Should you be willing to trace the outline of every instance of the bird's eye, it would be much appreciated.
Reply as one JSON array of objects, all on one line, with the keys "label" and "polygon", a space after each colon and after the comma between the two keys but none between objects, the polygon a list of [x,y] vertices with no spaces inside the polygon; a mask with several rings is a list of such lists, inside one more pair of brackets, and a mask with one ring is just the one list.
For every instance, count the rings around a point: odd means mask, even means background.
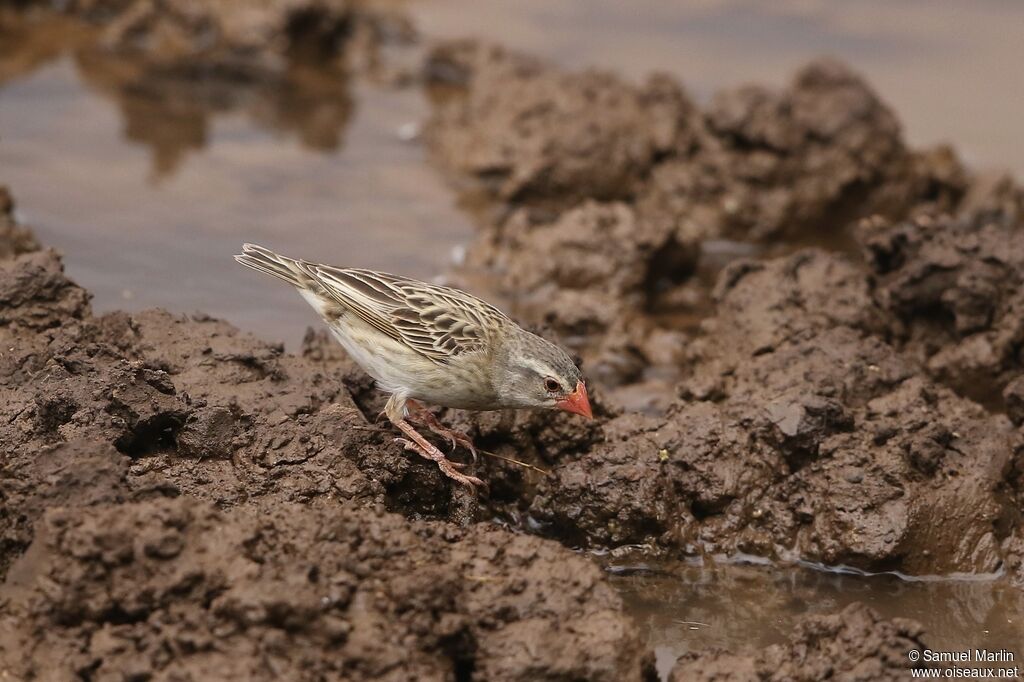
[{"label": "bird's eye", "polygon": [[554,393],[560,391],[561,387],[558,381],[553,378],[549,377],[544,380],[544,384],[546,391]]}]

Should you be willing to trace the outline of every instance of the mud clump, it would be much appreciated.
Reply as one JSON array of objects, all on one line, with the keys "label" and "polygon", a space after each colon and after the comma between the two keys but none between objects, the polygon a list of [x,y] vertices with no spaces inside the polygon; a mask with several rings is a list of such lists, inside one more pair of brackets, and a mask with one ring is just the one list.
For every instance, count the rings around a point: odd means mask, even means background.
[{"label": "mud clump", "polygon": [[694,346],[702,369],[681,387],[688,399],[673,406],[662,420],[623,415],[605,425],[606,438],[583,457],[556,467],[555,478],[543,484],[531,510],[535,517],[574,542],[602,546],[651,542],[690,552],[792,557],[871,570],[899,570],[914,574],[996,573],[1012,553],[1014,506],[1000,491],[1014,486],[1014,453],[1020,449],[1020,436],[1007,417],[994,414],[925,377],[913,362],[871,334],[886,317],[872,302],[866,277],[841,258],[812,251],[765,263],[740,263],[723,273],[718,293],[718,315],[707,322],[707,340]]},{"label": "mud clump", "polygon": [[129,459],[110,446],[102,446],[82,441],[72,441],[41,449],[35,458],[5,465],[0,476],[0,499],[4,503],[0,507],[0,572],[5,574],[14,560],[30,543],[33,537],[34,522],[52,507],[76,508],[119,502],[127,498],[129,492],[125,480],[129,464]]},{"label": "mud clump", "polygon": [[690,106],[679,89],[668,85],[665,79],[655,78],[643,87],[635,87],[610,74],[593,70],[570,76],[531,58],[467,41],[439,46],[427,65],[427,75],[437,82],[458,87],[458,94],[440,99],[428,131],[428,138],[443,162],[480,182],[489,190],[505,200],[547,200],[559,204],[580,198],[610,199],[627,198],[650,169],[656,158],[670,149],[678,132],[676,122]]},{"label": "mud clump", "polygon": [[[8,302],[0,326],[0,443],[0,570],[7,576],[0,594],[0,671],[22,680],[84,676],[223,676],[243,668],[253,680],[339,673],[347,679],[480,677],[498,680],[562,679],[649,680],[653,669],[635,627],[596,565],[553,542],[473,522],[481,510],[478,498],[443,478],[432,463],[410,458],[394,441],[388,425],[374,423],[369,380],[350,363],[314,352],[313,335],[303,359],[205,316],[175,316],[160,310],[93,316],[85,292],[64,276],[59,258],[52,251],[29,251],[0,262],[0,291]],[[517,479],[508,476],[503,495],[514,499]],[[457,521],[409,522],[406,515]]]},{"label": "mud clump", "polygon": [[442,85],[426,140],[444,165],[473,180],[499,200],[567,208],[585,199],[629,201],[643,220],[666,224],[684,245],[715,238],[753,239],[790,238],[837,230],[861,217],[877,214],[898,218],[923,205],[945,209],[954,206],[966,189],[965,172],[948,150],[913,153],[903,144],[897,119],[860,78],[839,61],[821,60],[803,68],[784,92],[751,85],[718,94],[705,111],[700,110],[672,78],[658,75],[639,87],[597,72],[567,73],[542,62],[491,46],[465,41],[436,47],[427,66],[428,76]]},{"label": "mud clump", "polygon": [[796,628],[788,643],[773,645],[752,653],[738,654],[721,651],[707,651],[684,655],[675,666],[669,679],[673,682],[718,680],[787,681],[810,682],[829,678],[838,673],[839,679],[862,680],[905,680],[908,674],[907,651],[927,649],[922,637],[924,629],[917,622],[904,619],[884,620],[863,604],[855,604],[834,615],[808,617]]},{"label": "mud clump", "polygon": [[[643,87],[589,73],[570,73],[526,57],[468,41],[438,47],[427,68],[435,84],[435,108],[426,139],[437,159],[493,200],[466,258],[469,269],[487,274],[520,318],[550,326],[580,353],[588,376],[610,392],[601,437],[572,458],[557,461],[529,504],[529,520],[543,532],[573,545],[601,547],[643,543],[674,553],[751,554],[914,574],[992,573],[1018,565],[1021,436],[1016,427],[1024,411],[1018,358],[1020,191],[1012,182],[973,177],[947,148],[915,152],[904,144],[896,117],[854,71],[825,59],[809,64],[781,91],[751,85],[720,93],[701,109],[670,78],[658,77]],[[616,402],[633,384],[640,393],[658,390],[657,376],[676,389],[648,416],[619,412]],[[589,144],[571,150],[560,144],[574,116]],[[631,136],[639,156],[623,155],[626,115],[648,132]],[[811,243],[846,251],[845,255],[798,247]],[[589,102],[615,102],[584,114]],[[653,105],[636,114],[645,97]]]},{"label": "mud clump", "polygon": [[585,357],[589,373],[611,386],[633,382],[657,352],[649,349],[652,326],[636,316],[636,311],[654,311],[660,306],[660,293],[685,278],[693,269],[697,254],[680,246],[671,230],[638,219],[633,209],[625,204],[587,201],[549,221],[527,209],[519,209],[494,230],[484,232],[468,253],[467,266],[491,273],[491,280],[519,317],[543,326]]},{"label": "mud clump", "polygon": [[876,214],[898,217],[922,204],[950,207],[963,192],[963,172],[948,150],[917,154],[904,147],[896,117],[855,73],[839,62],[824,59],[800,69],[789,88],[780,92],[753,85],[717,94],[703,115],[693,119],[691,140],[655,168],[637,201],[642,216],[676,225],[683,241],[719,238],[762,240],[773,238],[822,239],[861,217]]},{"label": "mud clump", "polygon": [[8,260],[21,254],[39,250],[41,247],[30,230],[18,224],[14,217],[15,205],[8,189],[0,184],[0,261]]},{"label": "mud clump", "polygon": [[1006,407],[1019,424],[1020,416],[1016,405],[1017,381],[1023,371],[1019,349],[1024,340],[1024,285],[1021,274],[1024,263],[1024,239],[1018,211],[1002,209],[949,216],[922,216],[915,220],[893,224],[867,223],[857,232],[874,278],[874,293],[880,305],[893,315],[892,333],[899,347],[918,361],[937,380],[986,405],[999,407],[1005,389]]},{"label": "mud clump", "polygon": [[77,510],[54,508],[44,517],[33,548],[12,571],[12,581],[20,587],[0,618],[0,669],[22,680],[114,675],[223,678],[239,674],[255,680],[340,675],[347,679],[447,679],[469,676],[495,680],[567,679],[643,680],[651,668],[632,625],[622,614],[619,599],[595,565],[548,542],[483,526],[463,530],[444,524],[408,521],[396,515],[344,507],[327,510],[292,504],[246,507],[226,512],[185,497]]},{"label": "mud clump", "polygon": [[51,250],[43,250],[30,230],[15,221],[15,204],[6,187],[0,186],[0,283],[0,326],[29,333],[59,326],[66,320],[80,319],[89,314],[89,295],[66,278],[58,255]]}]

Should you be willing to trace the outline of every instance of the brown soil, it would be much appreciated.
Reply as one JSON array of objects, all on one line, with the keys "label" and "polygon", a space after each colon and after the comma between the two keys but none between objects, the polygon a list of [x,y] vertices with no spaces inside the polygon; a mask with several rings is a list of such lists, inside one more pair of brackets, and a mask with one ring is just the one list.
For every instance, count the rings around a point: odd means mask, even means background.
[{"label": "brown soil", "polygon": [[483,525],[462,529],[449,524],[411,522],[398,515],[340,505],[324,509],[296,503],[252,504],[225,512],[188,497],[150,499],[83,509],[56,508],[39,520],[33,547],[11,573],[8,583],[17,590],[0,622],[6,652],[5,673],[18,679],[144,679],[155,676],[167,679],[470,679],[531,680],[538,679],[639,680],[647,664],[631,623],[623,617],[619,599],[596,566],[556,545]]},{"label": "brown soil", "polygon": [[[499,49],[463,42],[436,48],[428,71],[439,85],[429,141],[439,160],[511,210],[491,211],[467,263],[489,273],[522,319],[550,326],[582,353],[589,374],[610,389],[636,383],[648,390],[647,373],[665,363],[678,373],[677,398],[661,415],[615,414],[601,425],[603,437],[585,453],[558,461],[530,504],[530,515],[546,533],[577,546],[654,545],[672,552],[744,553],[914,574],[993,573],[1008,567],[1022,581],[1018,560],[1021,434],[1002,409],[992,409],[1004,387],[1011,417],[1019,422],[1019,254],[1021,192],[1010,182],[970,177],[948,150],[915,153],[902,143],[895,117],[857,76],[833,61],[811,64],[781,93],[753,87],[720,94],[701,112],[670,79],[656,78],[645,89],[591,72],[572,74]],[[623,161],[623,112],[589,103],[649,101],[637,123],[647,131],[670,129],[651,154]],[[726,260],[711,288],[698,276],[712,246],[726,240],[760,249],[763,258]],[[577,184],[583,203],[570,193],[547,196],[529,189],[578,174],[597,180]],[[566,153],[564,128],[579,119],[588,143]],[[690,330],[676,324],[676,315],[696,312],[700,297],[708,299],[706,316]],[[611,196],[600,189],[608,172],[622,191]],[[491,160],[480,165],[462,144]]]},{"label": "brown soil", "polygon": [[[1022,191],[1009,181],[973,177],[948,150],[914,151],[904,146],[895,117],[854,73],[833,61],[811,64],[781,93],[754,87],[723,93],[702,110],[667,76],[636,86],[605,72],[566,73],[533,59],[466,42],[438,47],[423,70],[436,104],[426,138],[440,163],[484,200],[480,232],[457,279],[477,276],[527,324],[543,327],[579,352],[593,384],[596,420],[588,423],[553,414],[445,414],[485,449],[550,470],[549,476],[488,456],[471,469],[491,484],[478,498],[404,452],[378,420],[382,397],[322,333],[310,333],[300,357],[203,315],[92,313],[88,293],[64,276],[60,258],[15,223],[7,192],[0,194],[0,567],[7,577],[0,595],[0,672],[24,679],[333,679],[640,680],[655,674],[636,627],[595,563],[566,548],[641,545],[670,556],[740,554],[921,575],[1004,573],[1024,585],[1024,462],[1021,339]],[[274,92],[298,43],[350,65],[361,32],[386,33],[361,4],[294,1],[248,15],[232,3],[182,3],[180,13],[154,14],[146,2],[77,2],[68,7],[96,22],[111,54],[138,54],[143,67],[116,87],[164,76],[195,87],[197,64],[220,70],[242,66]],[[808,618],[787,643],[755,652],[701,651],[680,660],[674,678],[820,679],[830,665],[857,679],[905,678],[907,649],[923,646],[921,627],[854,606],[836,615]],[[647,397],[644,414],[625,407],[637,393]]]},{"label": "brown soil", "polygon": [[[119,674],[181,678],[319,679],[330,674],[348,679],[642,679],[651,669],[636,629],[595,564],[550,541],[471,521],[480,514],[478,502],[460,486],[450,487],[434,466],[405,456],[390,430],[355,403],[369,394],[369,382],[346,363],[295,357],[205,316],[176,317],[162,311],[92,316],[87,293],[65,278],[57,254],[33,248],[20,229],[4,248],[22,254],[0,261],[0,318],[3,469],[0,478],[0,566],[7,575],[0,626],[0,670],[17,679],[106,679]],[[414,523],[416,515],[451,520]]]}]

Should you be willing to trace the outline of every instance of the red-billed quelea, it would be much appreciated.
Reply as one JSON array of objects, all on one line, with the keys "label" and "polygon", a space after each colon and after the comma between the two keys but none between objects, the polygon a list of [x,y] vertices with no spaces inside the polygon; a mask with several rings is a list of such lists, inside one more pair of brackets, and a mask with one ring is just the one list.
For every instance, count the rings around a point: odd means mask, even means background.
[{"label": "red-billed quelea", "polygon": [[408,449],[436,462],[445,475],[471,487],[483,482],[458,470],[463,466],[449,461],[442,452],[418,433],[410,421],[476,453],[470,439],[464,434],[444,427],[422,403],[467,410],[528,409],[560,409],[591,418],[591,409],[581,372],[563,349],[523,329],[490,304],[459,290],[369,270],[333,267],[285,257],[259,246],[245,243],[242,254],[234,257],[239,263],[291,283],[324,320],[351,358],[376,380],[378,387],[390,394],[384,413],[406,437],[395,439]]}]

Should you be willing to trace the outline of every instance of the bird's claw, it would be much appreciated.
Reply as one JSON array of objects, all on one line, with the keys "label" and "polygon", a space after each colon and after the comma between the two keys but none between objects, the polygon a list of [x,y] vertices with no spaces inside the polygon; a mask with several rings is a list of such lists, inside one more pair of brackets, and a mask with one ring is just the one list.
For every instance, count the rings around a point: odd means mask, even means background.
[{"label": "bird's claw", "polygon": [[471,440],[463,433],[438,425],[438,428],[430,428],[437,434],[447,438],[451,444],[453,453],[460,445],[471,453],[475,464],[477,460],[477,452]]},{"label": "bird's claw", "polygon": [[471,453],[474,465],[477,461],[478,457],[477,451],[471,440],[466,435],[456,431],[448,430],[445,435],[449,438],[452,445],[452,453],[456,450],[459,444]]},{"label": "bird's claw", "polygon": [[468,435],[462,432],[444,426],[431,411],[418,404],[410,414],[410,419],[421,425],[426,427],[435,434],[447,440],[451,445],[453,454],[460,445],[471,453],[474,465],[478,459],[478,454],[476,449]]},{"label": "bird's claw", "polygon": [[415,443],[405,438],[397,437],[393,441],[400,444],[405,448],[437,463],[441,471],[448,477],[472,488],[479,485],[487,487],[484,481],[474,476],[461,473],[461,469],[466,468],[466,464],[452,462],[446,458],[438,451],[432,453],[423,449]]},{"label": "bird's claw", "polygon": [[474,464],[477,463],[478,458],[478,454],[476,449],[472,442],[467,438],[461,443],[464,447],[470,451]]}]

